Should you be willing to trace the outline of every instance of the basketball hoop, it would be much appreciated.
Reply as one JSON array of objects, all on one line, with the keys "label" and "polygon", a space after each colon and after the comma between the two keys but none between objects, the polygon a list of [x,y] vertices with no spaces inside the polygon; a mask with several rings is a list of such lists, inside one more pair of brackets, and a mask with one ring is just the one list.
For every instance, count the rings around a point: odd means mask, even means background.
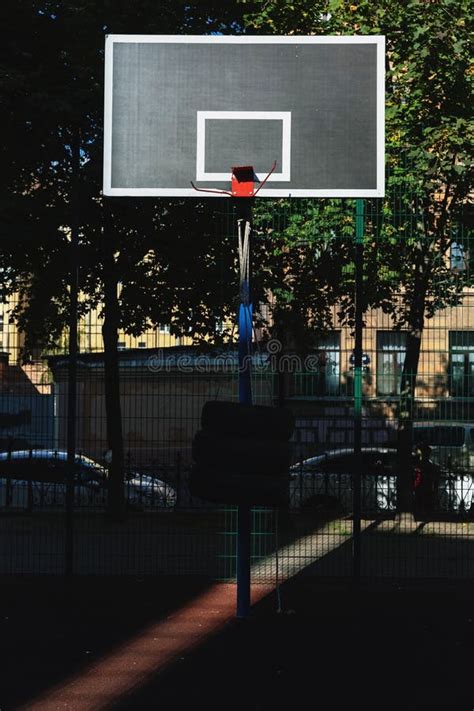
[{"label": "basketball hoop", "polygon": [[215,189],[208,189],[196,187],[192,180],[190,181],[194,190],[202,192],[222,194],[232,197],[247,198],[251,198],[255,197],[274,171],[278,162],[275,161],[270,171],[255,190],[256,175],[253,166],[236,166],[231,169],[231,191]]}]

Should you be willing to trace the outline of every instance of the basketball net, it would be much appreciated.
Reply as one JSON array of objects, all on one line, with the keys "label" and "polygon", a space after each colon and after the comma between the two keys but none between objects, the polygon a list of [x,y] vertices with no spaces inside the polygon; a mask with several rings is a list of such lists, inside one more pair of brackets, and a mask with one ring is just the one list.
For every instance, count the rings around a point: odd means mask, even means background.
[{"label": "basketball net", "polygon": [[250,252],[250,234],[251,228],[249,220],[245,220],[245,225],[242,231],[244,220],[239,218],[238,223],[238,246],[240,273],[240,283],[239,283],[241,303],[248,306],[249,300]]}]

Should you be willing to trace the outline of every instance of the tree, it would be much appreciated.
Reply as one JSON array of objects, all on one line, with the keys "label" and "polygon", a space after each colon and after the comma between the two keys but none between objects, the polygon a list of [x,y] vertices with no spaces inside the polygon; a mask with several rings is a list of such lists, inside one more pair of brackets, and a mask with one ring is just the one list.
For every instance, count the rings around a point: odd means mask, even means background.
[{"label": "tree", "polygon": [[[407,335],[406,355],[402,376],[399,415],[399,469],[398,504],[400,512],[411,512],[411,470],[412,424],[421,340],[426,321],[437,311],[461,300],[465,280],[449,269],[449,252],[457,233],[472,185],[472,66],[470,62],[469,41],[472,16],[468,0],[385,0],[375,3],[365,0],[352,3],[335,0],[315,4],[302,0],[289,3],[257,0],[246,18],[247,25],[260,32],[343,34],[384,34],[387,42],[386,69],[387,108],[386,114],[388,179],[387,197],[375,212],[383,218],[367,225],[366,246],[378,269],[372,272],[378,276],[375,282],[365,281],[368,304],[383,307],[392,317],[395,328],[405,330]],[[392,298],[397,291],[403,294],[402,300]],[[345,305],[350,307],[351,297],[347,295]]]},{"label": "tree", "polygon": [[260,300],[270,297],[271,319],[267,319],[267,328],[271,336],[285,341],[287,346],[302,352],[309,348],[316,335],[326,331],[333,326],[332,307],[339,302],[346,292],[343,286],[350,277],[351,269],[351,238],[353,230],[353,218],[351,205],[337,200],[318,201],[306,199],[292,202],[288,200],[272,201],[262,201],[254,206],[255,240],[255,278],[258,288],[257,295]]},{"label": "tree", "polygon": [[[2,237],[1,252],[8,289],[19,289],[23,297],[17,315],[27,335],[26,347],[56,343],[68,316],[68,280],[64,268],[71,208],[71,143],[77,131],[81,136],[80,286],[85,298],[82,310],[106,302],[106,350],[116,362],[117,324],[136,334],[146,325],[171,320],[172,331],[204,341],[217,321],[231,314],[237,289],[227,276],[234,261],[228,242],[215,239],[208,201],[113,201],[104,230],[104,204],[100,191],[101,177],[102,73],[104,34],[108,32],[179,32],[242,31],[241,10],[250,9],[244,29],[266,33],[385,33],[387,37],[387,150],[391,173],[388,195],[403,188],[404,219],[396,219],[389,198],[373,210],[384,217],[367,221],[366,248],[380,268],[367,276],[366,289],[368,303],[381,306],[391,313],[396,327],[409,330],[401,409],[400,451],[407,459],[420,340],[426,317],[460,297],[462,283],[447,270],[444,258],[470,185],[469,107],[468,0],[345,2],[259,0],[237,3],[138,0],[98,3],[88,0],[27,0],[21,3],[5,0],[0,11],[7,33],[0,64],[0,87],[4,96],[6,128],[2,145],[4,191],[0,208]],[[351,250],[347,236],[352,230],[351,206],[338,200],[323,204],[309,201],[290,211],[287,230],[275,229],[275,208],[266,201],[256,219],[261,238],[254,241],[254,298],[261,302],[271,290],[275,296],[275,317],[281,334],[297,322],[303,325],[291,338],[303,344],[311,328],[327,329],[329,310],[337,295],[343,319],[353,318]],[[117,388],[111,388],[107,417],[115,418],[120,411]],[[409,299],[394,304],[393,292],[402,289]],[[401,479],[400,503],[406,498],[408,484]],[[120,452],[120,433],[115,433],[111,448]],[[115,476],[119,484],[123,474],[120,462]],[[110,365],[110,383],[114,382],[116,368]],[[268,254],[268,229],[274,229]],[[334,236],[340,253],[334,257]]]},{"label": "tree", "polygon": [[[0,205],[1,245],[5,293],[19,292],[20,298],[15,315],[25,335],[24,356],[39,348],[55,347],[67,323],[69,308],[69,273],[64,268],[71,250],[70,231],[72,216],[74,173],[72,151],[73,141],[79,136],[81,169],[77,178],[80,205],[79,236],[79,284],[83,297],[79,306],[82,312],[104,303],[104,334],[106,397],[109,447],[112,452],[110,503],[115,510],[122,508],[123,456],[118,378],[117,330],[120,325],[130,332],[141,332],[148,322],[160,322],[175,309],[177,289],[166,289],[153,301],[159,288],[139,290],[147,278],[163,285],[170,270],[160,252],[164,241],[171,256],[178,245],[164,229],[170,224],[165,215],[188,215],[189,223],[181,218],[178,229],[192,237],[203,207],[172,203],[123,200],[106,208],[101,194],[103,85],[103,51],[106,32],[139,33],[202,33],[229,29],[240,15],[233,3],[222,4],[216,1],[148,0],[97,3],[92,0],[26,0],[22,3],[5,0],[0,11],[7,33],[0,60],[0,84],[6,105],[2,150],[4,162],[2,201]],[[188,314],[191,324],[199,318]],[[123,285],[119,299],[117,284]]]}]

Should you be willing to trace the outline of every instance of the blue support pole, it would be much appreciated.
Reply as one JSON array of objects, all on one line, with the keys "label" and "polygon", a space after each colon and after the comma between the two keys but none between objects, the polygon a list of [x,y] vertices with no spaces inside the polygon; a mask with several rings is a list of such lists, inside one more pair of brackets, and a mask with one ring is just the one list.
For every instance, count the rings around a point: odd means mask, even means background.
[{"label": "blue support pole", "polygon": [[[239,357],[239,379],[238,383],[239,395],[239,402],[248,405],[252,405],[251,372],[251,354],[253,309],[251,303],[241,303],[239,310],[239,343],[238,347]],[[244,288],[249,289],[245,283]]]},{"label": "blue support pole", "polygon": [[[247,505],[239,505],[237,519],[237,617],[243,619],[248,617],[250,611],[251,597],[251,575],[250,571],[251,555],[251,507]],[[239,402],[246,405],[252,405],[251,370],[252,324],[253,311],[250,296],[250,286],[248,281],[243,281],[240,286],[240,295],[241,299],[238,322],[239,328],[238,354],[239,366],[239,375],[238,382]],[[242,205],[248,201],[241,200],[238,205],[245,208],[242,211],[245,220],[250,221],[250,204]]]}]

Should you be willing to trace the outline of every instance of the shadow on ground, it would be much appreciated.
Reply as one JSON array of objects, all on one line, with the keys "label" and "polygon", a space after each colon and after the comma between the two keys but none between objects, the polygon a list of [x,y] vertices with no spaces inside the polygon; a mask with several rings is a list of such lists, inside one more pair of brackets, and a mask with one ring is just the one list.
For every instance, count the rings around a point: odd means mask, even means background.
[{"label": "shadow on ground", "polygon": [[23,704],[41,695],[44,691],[86,668],[91,663],[110,652],[148,626],[151,622],[155,623],[186,604],[209,587],[208,579],[180,577],[176,579],[170,578],[135,579],[75,578],[68,582],[60,578],[40,578],[0,579],[0,594],[0,710],[5,711],[18,708]]},{"label": "shadow on ground", "polygon": [[474,587],[447,587],[432,589],[387,586],[354,588],[321,584],[313,580],[296,578],[281,589],[284,612],[276,612],[276,596],[272,594],[254,607],[250,619],[236,622],[193,654],[183,658],[170,669],[150,680],[146,686],[108,707],[115,711],[160,709],[175,710],[187,709],[265,711],[311,709],[331,710],[366,709],[409,711],[429,710],[471,711],[474,706],[472,667],[474,647],[472,614]]},{"label": "shadow on ground", "polygon": [[[363,577],[357,586],[335,578],[336,570],[350,571],[351,542],[338,521],[335,531],[330,533],[324,555],[308,565],[303,564],[315,554],[289,544],[300,572],[253,606],[249,620],[231,620],[201,644],[184,650],[173,663],[152,673],[133,688],[135,655],[147,654],[135,646],[120,674],[129,675],[131,690],[110,702],[89,699],[85,672],[84,697],[74,706],[53,706],[82,711],[214,710],[263,711],[313,709],[333,711],[357,708],[384,711],[471,711],[474,707],[472,667],[474,660],[474,582],[467,582],[474,559],[474,535],[469,526],[415,522],[412,529],[396,533],[390,520],[369,526],[363,536]],[[46,690],[86,671],[93,663],[125,645],[142,630],[188,605],[212,587],[207,579],[184,576],[139,579],[75,578],[68,583],[60,579],[3,579],[1,586],[0,657],[0,711],[11,711],[41,696]],[[432,571],[441,573],[445,580],[428,582]],[[410,574],[417,569],[423,577],[414,580]],[[462,573],[465,580],[453,580]]]}]

